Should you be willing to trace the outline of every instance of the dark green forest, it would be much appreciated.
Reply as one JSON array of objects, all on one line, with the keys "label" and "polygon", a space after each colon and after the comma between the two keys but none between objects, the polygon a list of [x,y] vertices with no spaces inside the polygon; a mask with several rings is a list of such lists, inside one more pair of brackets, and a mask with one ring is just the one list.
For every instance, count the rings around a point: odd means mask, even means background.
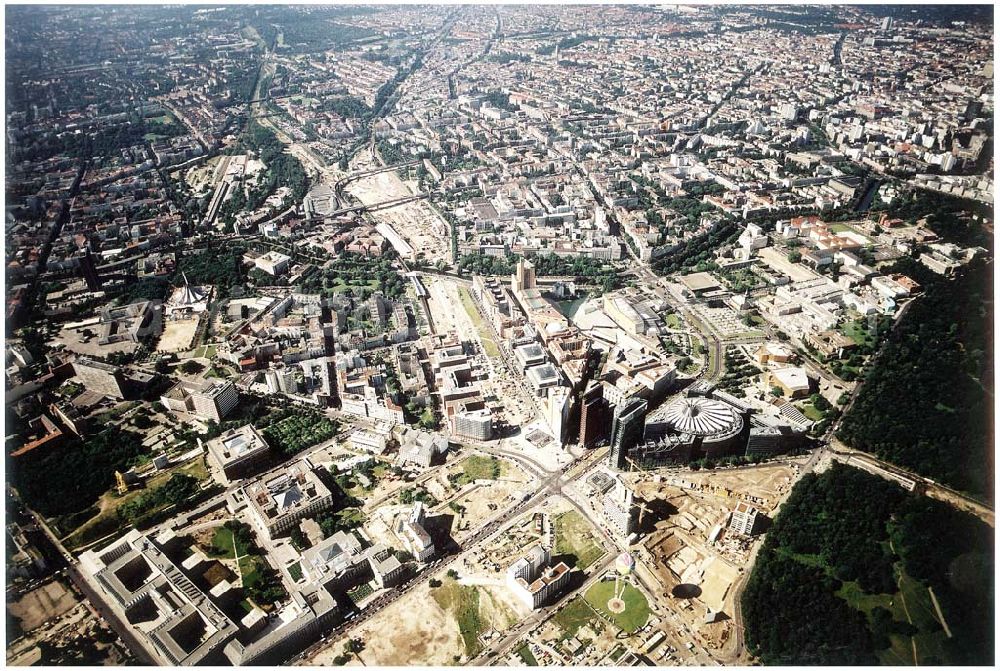
[{"label": "dark green forest", "polygon": [[[748,649],[766,665],[846,665],[911,662],[914,653],[921,664],[987,664],[992,662],[993,562],[991,529],[974,517],[954,510],[943,503],[906,492],[895,484],[850,467],[837,464],[821,475],[808,474],[796,485],[767,535],[741,600]],[[928,587],[932,588],[952,635],[948,637],[934,612]]]},{"label": "dark green forest", "polygon": [[[574,276],[578,279],[601,285],[604,291],[610,291],[622,285],[614,266],[595,259],[584,257],[565,257],[553,255],[531,255],[527,258],[534,264],[536,276]],[[481,254],[466,254],[459,259],[458,267],[460,272],[487,275],[508,275],[513,273],[517,262],[521,258],[518,254],[507,257],[500,257]]]},{"label": "dark green forest", "polygon": [[265,166],[264,173],[257,184],[248,193],[244,193],[244,186],[241,182],[219,209],[219,219],[231,225],[237,214],[246,211],[252,211],[260,208],[268,197],[281,187],[288,187],[292,193],[285,202],[300,202],[308,189],[308,181],[305,171],[297,158],[285,152],[285,145],[280,142],[273,132],[254,121],[250,125],[240,144],[231,151],[236,152],[249,150],[255,152]]},{"label": "dark green forest", "polygon": [[975,261],[953,280],[943,279],[910,259],[896,267],[915,279],[924,287],[926,294],[914,301],[871,367],[850,411],[846,414],[836,436],[845,443],[949,485],[985,497],[991,497],[993,463],[991,433],[993,397],[992,264],[982,259]]},{"label": "dark green forest", "polygon": [[216,295],[221,298],[230,297],[234,288],[246,283],[246,274],[242,264],[242,259],[247,249],[241,245],[225,245],[223,246],[212,246],[191,255],[183,257],[178,263],[172,284],[178,287],[185,275],[192,285],[212,285],[216,287]]},{"label": "dark green forest", "polygon": [[63,515],[84,510],[91,505],[114,484],[114,472],[128,470],[145,451],[141,443],[142,437],[133,432],[117,429],[109,429],[83,440],[74,440],[60,447],[29,452],[19,459],[9,472],[11,479],[25,503],[45,516]]}]

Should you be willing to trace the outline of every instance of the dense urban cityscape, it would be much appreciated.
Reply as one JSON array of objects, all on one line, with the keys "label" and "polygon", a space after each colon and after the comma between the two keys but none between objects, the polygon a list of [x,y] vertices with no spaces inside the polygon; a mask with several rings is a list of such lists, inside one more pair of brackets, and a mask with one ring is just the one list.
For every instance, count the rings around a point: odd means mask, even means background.
[{"label": "dense urban cityscape", "polygon": [[7,665],[575,666],[992,665],[994,660],[993,360],[993,6],[830,5],[297,5],[7,5],[6,18],[6,532]]}]

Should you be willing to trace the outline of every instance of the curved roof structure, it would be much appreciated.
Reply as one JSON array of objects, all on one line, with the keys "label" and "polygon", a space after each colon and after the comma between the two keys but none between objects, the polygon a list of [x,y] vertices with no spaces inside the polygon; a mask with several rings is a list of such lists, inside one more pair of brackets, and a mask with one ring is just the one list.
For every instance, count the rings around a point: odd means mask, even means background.
[{"label": "curved roof structure", "polygon": [[664,413],[664,419],[672,425],[675,430],[697,436],[715,436],[737,432],[742,429],[743,420],[733,407],[723,401],[701,397],[686,397],[678,400],[668,406]]}]

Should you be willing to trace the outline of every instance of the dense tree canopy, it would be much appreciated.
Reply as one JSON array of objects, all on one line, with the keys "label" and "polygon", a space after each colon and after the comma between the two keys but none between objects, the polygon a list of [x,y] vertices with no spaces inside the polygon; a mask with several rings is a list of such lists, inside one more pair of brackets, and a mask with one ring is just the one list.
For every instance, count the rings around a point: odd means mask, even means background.
[{"label": "dense tree canopy", "polygon": [[[873,664],[886,659],[883,651],[891,645],[890,637],[920,636],[920,648],[943,656],[937,663],[980,664],[992,659],[992,620],[993,604],[992,528],[942,502],[906,492],[896,484],[851,467],[836,464],[821,475],[811,474],[802,477],[779,512],[759,553],[741,600],[747,647],[767,665]],[[948,638],[935,618],[924,618],[919,631],[909,621],[905,610],[897,606],[903,572],[911,589],[906,598],[927,597],[923,584],[932,587],[954,635]]]},{"label": "dense tree canopy", "polygon": [[[577,256],[571,257],[543,254],[528,256],[535,268],[536,276],[574,276],[579,281],[585,281],[601,285],[603,289],[609,291],[619,287],[621,283],[617,271],[614,266],[592,258]],[[461,257],[458,264],[460,271],[484,275],[509,275],[513,273],[517,262],[521,257],[517,255],[503,257],[480,254],[468,254]]]},{"label": "dense tree canopy", "polygon": [[764,553],[759,558],[744,592],[742,602],[747,642],[752,652],[768,665],[852,665],[877,663],[864,615],[833,594],[840,585],[820,568],[809,566],[778,552]]},{"label": "dense tree canopy", "polygon": [[838,437],[848,444],[950,485],[980,494],[989,492],[992,452],[989,434],[992,399],[992,323],[988,317],[992,302],[992,264],[977,260],[954,280],[944,280],[912,261],[899,267],[924,285],[926,295],[916,299],[875,360],[854,403],[838,430]]},{"label": "dense tree canopy", "polygon": [[230,297],[233,287],[241,285],[246,281],[246,274],[242,264],[242,258],[246,251],[245,246],[231,245],[212,246],[180,259],[177,271],[174,276],[174,284],[177,285],[185,275],[189,282],[196,285],[212,285],[216,287],[217,297]]},{"label": "dense tree canopy", "polygon": [[80,441],[72,441],[60,447],[40,449],[29,453],[11,463],[12,480],[27,505],[46,516],[68,514],[86,509],[114,484],[114,471],[126,471],[144,451],[140,436],[132,432],[119,429],[109,429]]},{"label": "dense tree canopy", "polygon": [[161,486],[147,490],[133,500],[120,506],[117,511],[118,516],[122,519],[141,527],[143,518],[149,514],[164,506],[177,505],[199,493],[198,479],[182,473],[175,473]]}]

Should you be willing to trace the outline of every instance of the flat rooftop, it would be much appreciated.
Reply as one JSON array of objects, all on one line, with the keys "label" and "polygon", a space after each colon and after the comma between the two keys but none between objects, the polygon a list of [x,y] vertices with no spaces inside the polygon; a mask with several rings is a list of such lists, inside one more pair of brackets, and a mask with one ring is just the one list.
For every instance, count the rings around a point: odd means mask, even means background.
[{"label": "flat rooftop", "polygon": [[225,433],[208,443],[208,448],[220,463],[225,464],[268,450],[269,446],[263,437],[253,426],[248,424]]},{"label": "flat rooftop", "polygon": [[534,385],[538,387],[555,384],[559,379],[559,374],[555,367],[550,363],[540,365],[531,367],[527,369],[526,376]]},{"label": "flat rooftop", "polygon": [[701,292],[713,289],[722,288],[719,282],[710,274],[706,272],[699,272],[679,277],[678,281],[688,289],[693,292]]}]

